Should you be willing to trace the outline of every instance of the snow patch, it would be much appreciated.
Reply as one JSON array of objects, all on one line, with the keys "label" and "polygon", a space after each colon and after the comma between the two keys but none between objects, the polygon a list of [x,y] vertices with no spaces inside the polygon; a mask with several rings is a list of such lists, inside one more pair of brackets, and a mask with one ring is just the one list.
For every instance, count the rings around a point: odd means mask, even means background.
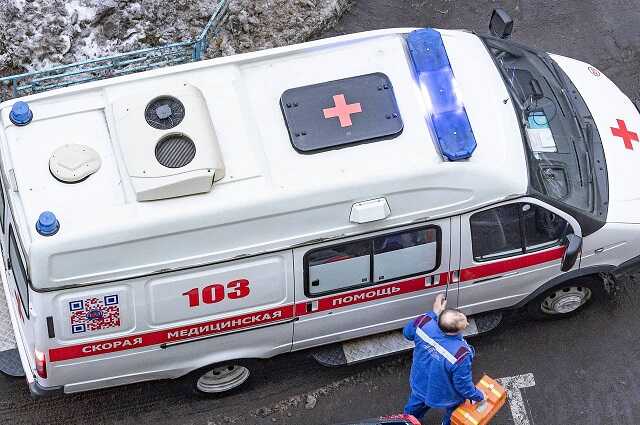
[{"label": "snow patch", "polygon": [[180,0],[167,1],[161,0],[29,0],[0,0],[0,50],[7,55],[10,66],[31,71],[53,66],[78,62],[90,59],[173,42],[191,40],[197,36],[217,6],[219,0],[200,1]]},{"label": "snow patch", "polygon": [[[20,70],[31,71],[176,42],[196,39],[221,0],[0,0],[0,68],[4,70],[4,75]],[[212,38],[207,57],[231,54],[301,42],[312,37],[328,27],[349,7],[351,0],[231,0],[228,15],[222,23],[220,32]]]},{"label": "snow patch", "polygon": [[298,43],[305,41],[317,35],[334,24],[351,5],[354,0],[234,0],[230,3],[228,17],[224,22],[218,35],[212,41],[207,55],[211,56],[228,55]]}]

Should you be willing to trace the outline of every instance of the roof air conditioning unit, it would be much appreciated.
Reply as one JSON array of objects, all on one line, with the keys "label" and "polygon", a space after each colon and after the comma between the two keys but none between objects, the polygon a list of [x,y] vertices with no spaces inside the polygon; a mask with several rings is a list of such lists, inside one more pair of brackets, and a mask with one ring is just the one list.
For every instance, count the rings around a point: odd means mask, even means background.
[{"label": "roof air conditioning unit", "polygon": [[218,141],[204,97],[199,89],[186,83],[174,87],[161,89],[150,92],[136,93],[116,100],[113,104],[115,124],[124,161],[138,201],[146,201],[170,198],[206,192],[210,191],[214,182],[223,178],[225,170],[220,151]]}]

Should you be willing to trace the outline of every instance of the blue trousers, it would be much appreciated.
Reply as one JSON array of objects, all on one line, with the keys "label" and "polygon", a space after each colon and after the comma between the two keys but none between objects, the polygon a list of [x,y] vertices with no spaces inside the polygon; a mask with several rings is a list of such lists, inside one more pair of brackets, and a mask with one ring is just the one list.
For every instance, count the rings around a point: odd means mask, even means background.
[{"label": "blue trousers", "polygon": [[[404,408],[404,413],[412,415],[418,419],[421,420],[429,409],[432,407],[426,405],[423,399],[415,396],[412,392],[407,403]],[[453,413],[458,406],[454,406],[446,409],[442,419],[442,425],[451,425],[451,417]]]}]

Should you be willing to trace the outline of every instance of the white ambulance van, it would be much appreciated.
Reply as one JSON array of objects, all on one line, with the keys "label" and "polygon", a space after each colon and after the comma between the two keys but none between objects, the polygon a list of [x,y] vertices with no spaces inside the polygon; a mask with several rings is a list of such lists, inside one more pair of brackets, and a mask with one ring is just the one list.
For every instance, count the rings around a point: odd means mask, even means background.
[{"label": "white ambulance van", "polygon": [[640,162],[640,114],[631,101],[600,71],[585,63],[531,49],[508,40],[510,21],[500,10],[492,18],[493,36],[480,36],[464,31],[393,29],[361,33],[120,77],[26,97],[0,104],[2,282],[15,345],[5,343],[12,335],[3,335],[2,370],[16,375],[24,373],[33,394],[71,393],[157,379],[182,378],[196,394],[215,395],[240,386],[260,359],[309,348],[325,364],[345,364],[394,351],[403,345],[394,331],[431,307],[435,295],[446,292],[449,304],[476,318],[474,332],[496,325],[500,310],[526,306],[534,316],[562,317],[579,310],[640,259],[640,187],[634,182]]}]

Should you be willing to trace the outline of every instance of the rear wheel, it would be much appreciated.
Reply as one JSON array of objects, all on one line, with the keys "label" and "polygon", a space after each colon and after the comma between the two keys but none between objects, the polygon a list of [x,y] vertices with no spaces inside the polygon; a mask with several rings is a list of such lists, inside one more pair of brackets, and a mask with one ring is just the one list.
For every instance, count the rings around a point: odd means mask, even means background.
[{"label": "rear wheel", "polygon": [[225,396],[245,386],[251,374],[248,362],[230,362],[228,363],[213,365],[199,369],[189,374],[182,379],[187,391],[195,395],[206,398],[221,397]]},{"label": "rear wheel", "polygon": [[537,297],[527,305],[527,310],[530,316],[536,319],[557,319],[572,316],[583,309],[602,293],[603,289],[603,283],[598,277],[582,277],[566,282],[545,292],[541,295]]}]

